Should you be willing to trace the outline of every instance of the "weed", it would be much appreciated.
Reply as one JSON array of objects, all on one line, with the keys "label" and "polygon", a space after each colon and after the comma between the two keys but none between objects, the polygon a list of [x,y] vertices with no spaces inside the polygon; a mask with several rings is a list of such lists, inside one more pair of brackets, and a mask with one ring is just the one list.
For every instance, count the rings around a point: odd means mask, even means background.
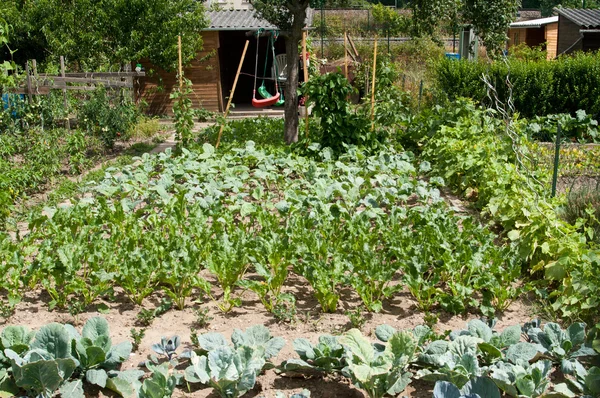
[{"label": "weed", "polygon": [[282,322],[291,323],[295,321],[297,313],[296,304],[296,300],[294,296],[290,294],[282,294],[279,298],[273,309],[273,314],[277,321]]},{"label": "weed", "polygon": [[132,328],[130,329],[130,333],[132,340],[133,351],[138,351],[140,345],[145,335],[146,329],[147,328],[141,328],[138,330],[134,329],[136,328]]},{"label": "weed", "polygon": [[196,325],[200,328],[206,328],[214,318],[209,315],[209,311],[208,308],[198,308],[193,310],[196,317]]},{"label": "weed", "polygon": [[149,326],[152,322],[155,316],[154,311],[155,310],[145,309],[143,307],[137,315],[137,323],[138,323],[143,326]]},{"label": "weed", "polygon": [[364,309],[361,307],[357,307],[355,310],[351,311],[350,310],[345,312],[345,315],[349,317],[349,321],[352,327],[360,330],[366,323],[367,319],[364,317],[363,312]]}]

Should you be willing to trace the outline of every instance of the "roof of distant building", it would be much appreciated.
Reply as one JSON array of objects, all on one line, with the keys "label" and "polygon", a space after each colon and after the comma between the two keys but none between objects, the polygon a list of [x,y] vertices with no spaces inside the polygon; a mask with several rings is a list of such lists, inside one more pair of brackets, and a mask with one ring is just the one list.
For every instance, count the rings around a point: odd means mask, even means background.
[{"label": "roof of distant building", "polygon": [[596,29],[600,28],[600,9],[582,9],[560,8],[555,8],[555,12],[561,16],[566,18],[570,20],[581,27],[588,29]]},{"label": "roof of distant building", "polygon": [[558,23],[558,16],[550,17],[530,20],[511,23],[510,28],[539,28],[548,24],[554,23]]},{"label": "roof of distant building", "polygon": [[[254,9],[235,9],[231,10],[208,11],[207,16],[210,21],[210,25],[205,30],[209,31],[232,30],[255,30],[259,29],[274,30],[278,29],[276,26],[263,19],[256,16]],[[307,11],[307,17],[306,26],[311,26],[313,14],[313,11],[310,7]]]}]

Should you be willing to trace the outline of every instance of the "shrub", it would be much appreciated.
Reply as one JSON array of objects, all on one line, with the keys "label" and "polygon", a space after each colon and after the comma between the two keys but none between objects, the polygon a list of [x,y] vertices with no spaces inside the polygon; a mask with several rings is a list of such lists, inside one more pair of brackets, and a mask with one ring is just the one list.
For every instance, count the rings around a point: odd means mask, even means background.
[{"label": "shrub", "polygon": [[516,59],[510,59],[506,62],[497,62],[490,64],[482,62],[457,62],[443,58],[435,64],[433,73],[436,87],[450,99],[461,97],[469,97],[480,103],[487,102],[487,90],[482,78],[483,73],[489,75],[501,101],[506,103],[509,96],[509,89],[506,83],[507,74],[510,79],[512,90],[512,99],[516,110],[524,117],[544,116],[548,114],[567,113],[573,115],[581,109],[597,118],[600,113],[600,53],[589,54],[579,53],[571,57],[562,57],[555,61],[523,61]]},{"label": "shrub", "polygon": [[117,98],[109,98],[107,91],[104,87],[98,87],[91,95],[88,101],[84,102],[80,108],[78,114],[78,121],[89,134],[98,137],[103,143],[106,148],[112,148],[116,140],[123,140],[127,138],[127,134],[135,123],[139,114],[133,103],[124,96],[119,95]]}]

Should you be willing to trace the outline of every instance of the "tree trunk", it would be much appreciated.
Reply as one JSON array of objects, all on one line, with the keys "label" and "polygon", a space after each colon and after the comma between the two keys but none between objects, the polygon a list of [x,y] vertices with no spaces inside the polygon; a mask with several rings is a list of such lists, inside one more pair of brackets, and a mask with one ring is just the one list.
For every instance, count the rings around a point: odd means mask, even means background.
[{"label": "tree trunk", "polygon": [[293,18],[292,28],[286,39],[287,73],[287,78],[285,90],[285,102],[284,113],[285,117],[284,128],[284,136],[286,144],[290,144],[298,141],[298,127],[299,123],[298,110],[298,96],[297,92],[299,76],[299,56],[298,47],[302,38],[302,29],[304,28],[306,16],[306,7],[294,11]]}]

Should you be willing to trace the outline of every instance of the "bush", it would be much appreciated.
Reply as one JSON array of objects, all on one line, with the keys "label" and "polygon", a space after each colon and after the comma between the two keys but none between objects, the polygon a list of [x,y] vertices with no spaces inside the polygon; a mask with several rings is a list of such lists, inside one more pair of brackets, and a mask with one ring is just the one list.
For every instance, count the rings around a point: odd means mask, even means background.
[{"label": "bush", "polygon": [[91,95],[88,101],[84,102],[78,112],[78,121],[89,134],[99,138],[103,143],[106,148],[112,148],[116,140],[123,140],[127,138],[127,134],[136,122],[139,114],[134,104],[123,95],[120,95],[115,98],[110,98],[107,94],[107,90],[103,87],[98,87]]},{"label": "bush", "polygon": [[450,99],[461,97],[471,98],[480,103],[488,103],[486,86],[482,80],[482,75],[487,74],[497,91],[500,100],[506,103],[510,93],[505,80],[508,74],[512,87],[512,100],[516,110],[526,118],[551,114],[566,113],[573,115],[580,109],[598,119],[600,112],[600,53],[579,53],[571,57],[562,57],[555,61],[523,61],[516,59],[510,59],[506,62],[497,62],[493,63],[457,61],[440,59],[434,66],[434,78],[437,89]]}]

